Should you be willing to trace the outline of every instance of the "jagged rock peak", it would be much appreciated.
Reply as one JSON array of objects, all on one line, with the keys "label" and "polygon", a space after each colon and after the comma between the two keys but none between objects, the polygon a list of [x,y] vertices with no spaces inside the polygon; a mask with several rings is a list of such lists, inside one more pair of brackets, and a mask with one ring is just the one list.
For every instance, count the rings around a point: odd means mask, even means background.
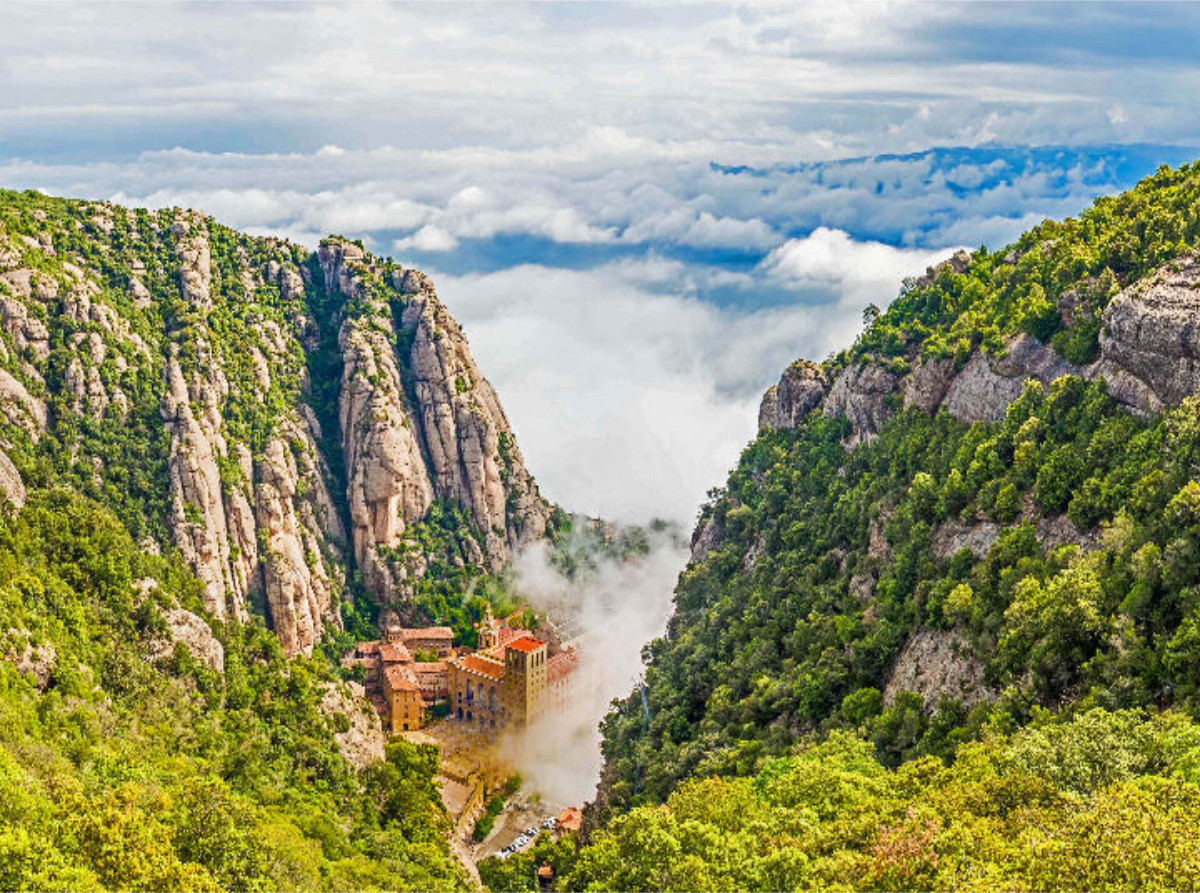
[{"label": "jagged rock peak", "polygon": [[[999,421],[1028,380],[1046,386],[1065,374],[1104,379],[1113,397],[1137,413],[1154,413],[1176,405],[1200,387],[1200,258],[1189,256],[1170,261],[1152,275],[1119,292],[1103,311],[1098,358],[1088,366],[1074,366],[1051,348],[1026,333],[1009,339],[999,354],[975,349],[963,365],[950,358],[921,358],[914,361],[910,371],[898,375],[891,364],[867,358],[854,361],[835,371],[799,360],[786,370],[779,384],[767,389],[759,414],[759,429],[796,427],[813,410],[846,417],[851,424],[848,448],[871,439],[900,403],[932,412],[942,408],[963,422]],[[968,259],[954,263],[958,255],[946,262],[956,273]],[[1060,312],[1074,312],[1070,301]]]},{"label": "jagged rock peak", "polygon": [[[438,500],[459,506],[478,534],[465,535],[464,559],[497,570],[520,545],[543,536],[551,511],[526,468],[498,399],[470,355],[465,337],[425,275],[373,256],[355,242],[331,236],[314,252],[282,240],[242,235],[193,210],[130,210],[114,205],[0,191],[0,502],[19,509],[28,496],[22,474],[33,465],[33,445],[53,435],[76,480],[84,479],[155,550],[174,546],[202,583],[203,607],[216,620],[264,615],[288,654],[310,653],[326,626],[340,624],[342,592],[355,565],[385,609],[403,611],[426,557],[404,539]],[[68,349],[60,370],[50,359],[55,343]],[[130,487],[110,485],[116,467]]]}]

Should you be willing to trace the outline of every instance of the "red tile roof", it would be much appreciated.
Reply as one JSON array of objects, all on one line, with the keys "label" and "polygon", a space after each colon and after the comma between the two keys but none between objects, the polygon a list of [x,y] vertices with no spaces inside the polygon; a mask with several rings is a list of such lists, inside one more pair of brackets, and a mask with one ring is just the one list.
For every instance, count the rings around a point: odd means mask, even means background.
[{"label": "red tile roof", "polygon": [[453,630],[448,627],[427,627],[423,628],[407,628],[401,629],[398,633],[401,639],[405,640],[416,639],[453,639]]},{"label": "red tile roof", "polygon": [[567,831],[576,831],[580,830],[582,822],[582,813],[579,808],[570,807],[563,810],[559,815],[557,820],[560,828]]},{"label": "red tile roof", "polygon": [[410,669],[418,675],[433,675],[445,673],[447,670],[447,664],[443,661],[435,662],[416,662],[410,665]]},{"label": "red tile roof", "polygon": [[547,683],[553,683],[559,681],[569,675],[577,668],[578,656],[575,651],[564,651],[550,658],[546,663]]},{"label": "red tile roof", "polygon": [[507,643],[506,647],[525,653],[530,653],[546,645],[546,643],[528,634]]},{"label": "red tile roof", "polygon": [[384,674],[387,687],[394,691],[416,691],[420,689],[412,677],[407,665],[394,665],[386,668]]},{"label": "red tile roof", "polygon": [[380,646],[379,651],[380,658],[385,664],[400,663],[412,663],[412,658],[411,653],[404,645],[400,645],[385,643]]},{"label": "red tile roof", "polygon": [[474,655],[467,655],[460,660],[460,664],[464,669],[497,679],[501,679],[505,674],[505,668],[502,664]]}]

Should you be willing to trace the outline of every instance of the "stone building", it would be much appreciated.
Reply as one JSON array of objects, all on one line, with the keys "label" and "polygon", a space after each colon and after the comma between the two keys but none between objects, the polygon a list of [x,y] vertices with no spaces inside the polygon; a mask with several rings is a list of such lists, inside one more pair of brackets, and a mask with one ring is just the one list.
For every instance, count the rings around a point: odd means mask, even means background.
[{"label": "stone building", "polygon": [[570,677],[578,661],[574,649],[562,650],[551,656],[551,644],[524,630],[518,630],[493,621],[480,631],[481,650],[448,661],[452,714],[456,719],[475,724],[488,731],[527,726],[545,711],[565,706]]},{"label": "stone building", "polygon": [[426,706],[419,686],[415,680],[410,665],[396,664],[383,668],[383,691],[388,707],[388,730],[392,735],[404,731],[420,729],[424,725]]},{"label": "stone building", "polygon": [[[364,684],[391,734],[420,729],[426,723],[429,709],[438,701],[449,699],[451,716],[489,733],[527,726],[544,712],[561,710],[568,706],[579,660],[577,650],[560,642],[551,628],[546,639],[511,624],[515,616],[500,621],[489,617],[478,627],[479,649],[468,654],[464,648],[455,653],[452,630],[443,626],[414,629],[389,626],[380,641],[359,643],[343,664],[364,667]],[[415,657],[435,655],[440,659],[417,661]]]},{"label": "stone building", "polygon": [[[447,627],[432,627],[412,629],[394,626],[388,628],[381,641],[361,642],[342,663],[347,666],[362,666],[364,670],[364,687],[383,719],[386,728],[391,734],[419,729],[425,724],[428,710],[435,701],[449,697],[448,665],[444,659],[453,655],[453,632]],[[422,653],[437,655],[440,659],[433,661],[419,661],[414,658]]]}]

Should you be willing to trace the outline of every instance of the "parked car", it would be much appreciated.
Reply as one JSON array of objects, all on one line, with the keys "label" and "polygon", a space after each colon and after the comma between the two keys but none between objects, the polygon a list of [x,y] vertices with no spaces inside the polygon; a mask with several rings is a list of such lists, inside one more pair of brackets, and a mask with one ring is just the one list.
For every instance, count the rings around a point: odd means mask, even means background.
[{"label": "parked car", "polygon": [[557,825],[557,819],[553,817],[548,817],[542,821],[541,825],[542,829],[551,830]]}]

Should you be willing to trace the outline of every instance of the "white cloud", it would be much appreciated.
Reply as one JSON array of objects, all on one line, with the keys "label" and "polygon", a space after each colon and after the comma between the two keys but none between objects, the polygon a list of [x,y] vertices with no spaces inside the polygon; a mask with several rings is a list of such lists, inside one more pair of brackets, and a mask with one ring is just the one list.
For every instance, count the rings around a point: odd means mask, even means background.
[{"label": "white cloud", "polygon": [[896,248],[882,243],[856,241],[846,232],[819,226],[807,237],[789,240],[772,251],[761,264],[768,275],[798,288],[814,285],[824,285],[838,288],[844,296],[850,297],[866,290],[878,291],[891,283],[897,283],[905,277],[917,274],[952,252],[945,249],[930,251]]},{"label": "white cloud", "polygon": [[[549,496],[570,509],[633,522],[657,515],[689,524],[707,489],[721,482],[755,429],[757,406],[763,391],[796,356],[819,358],[851,342],[860,325],[862,307],[869,301],[884,305],[896,295],[902,276],[918,272],[939,255],[858,243],[835,234],[817,236],[817,243],[835,241],[841,254],[828,256],[797,302],[753,311],[713,305],[690,295],[691,283],[680,265],[655,259],[615,263],[588,270],[574,271],[530,265],[482,275],[436,275],[440,294],[467,331],[477,361],[498,390],[516,428],[527,461]],[[675,283],[675,290],[662,292],[663,283]]]},{"label": "white cloud", "polygon": [[412,249],[429,252],[442,252],[454,249],[458,244],[458,240],[443,229],[434,225],[425,225],[412,236],[397,240],[394,244],[395,249],[402,251]]}]

